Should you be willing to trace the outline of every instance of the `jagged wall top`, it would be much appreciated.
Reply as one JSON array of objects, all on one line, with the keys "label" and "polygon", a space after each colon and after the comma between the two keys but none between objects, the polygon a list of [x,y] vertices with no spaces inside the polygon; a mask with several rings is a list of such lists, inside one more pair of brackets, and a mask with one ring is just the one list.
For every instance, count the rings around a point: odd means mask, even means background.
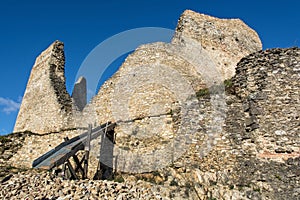
[{"label": "jagged wall top", "polygon": [[190,38],[200,43],[204,49],[208,52],[208,54],[215,63],[225,79],[231,78],[235,73],[235,69],[236,65],[240,59],[249,54],[262,49],[262,44],[257,33],[243,22],[241,19],[221,19],[207,15],[194,12],[195,11],[187,10],[181,15],[177,25],[175,35],[172,42],[175,43],[180,43],[184,42],[184,38]]},{"label": "jagged wall top", "polygon": [[70,119],[70,115],[72,111],[72,101],[70,96],[66,91],[64,71],[65,58],[64,53],[64,45],[61,41],[56,41],[51,45],[37,57],[31,72],[16,122],[14,132],[29,131],[40,133],[58,131],[69,127]]},{"label": "jagged wall top", "polygon": [[[211,59],[216,62],[218,68],[221,72],[225,79],[233,76],[236,64],[242,57],[254,51],[261,49],[261,44],[257,34],[240,20],[224,20],[197,13],[187,10],[180,17],[176,32],[171,44],[156,44],[144,45],[136,50],[133,54],[128,57],[119,70],[111,79],[104,84],[99,93],[94,99],[92,104],[88,106],[91,110],[97,110],[92,113],[86,109],[86,116],[93,116],[97,113],[97,117],[93,117],[99,124],[111,120],[110,95],[119,79],[121,77],[129,71],[133,70],[132,66],[136,65],[141,66],[147,65],[149,71],[154,70],[150,67],[155,63],[159,63],[181,74],[184,79],[191,84],[195,92],[204,86],[203,81],[192,64],[186,59],[182,58],[173,52],[169,47],[177,43],[186,44],[184,39],[190,38],[201,45]],[[15,132],[28,130],[39,133],[56,131],[70,127],[74,129],[75,118],[83,119],[77,111],[81,111],[85,105],[86,101],[86,95],[77,95],[77,88],[75,85],[75,92],[72,99],[66,90],[64,72],[64,64],[65,62],[62,42],[56,41],[37,58],[31,73],[23,100],[15,126]],[[159,88],[155,87],[157,89],[141,88],[151,94],[155,94]],[[155,102],[173,102],[172,98],[162,100],[160,96]],[[144,108],[138,108],[135,114],[145,113]],[[84,89],[80,89],[81,93],[87,93]],[[143,77],[136,77],[138,82]],[[76,110],[76,116],[71,112]],[[166,97],[171,95],[160,95]],[[134,95],[129,98],[135,98]]]},{"label": "jagged wall top", "polygon": [[[134,153],[141,153],[155,147],[163,142],[168,143],[174,135],[178,135],[179,123],[173,117],[182,114],[179,110],[184,110],[186,100],[182,94],[195,95],[196,91],[204,88],[208,85],[206,81],[208,76],[218,70],[210,69],[210,61],[215,62],[217,69],[222,72],[223,78],[231,78],[234,73],[237,62],[243,57],[257,50],[261,50],[261,44],[257,34],[239,20],[233,24],[230,20],[223,20],[204,15],[198,14],[191,11],[185,11],[181,17],[174,37],[171,43],[157,43],[142,45],[129,55],[116,73],[107,81],[103,85],[96,96],[92,99],[91,106],[95,111],[98,125],[110,121],[120,121],[133,120],[133,123],[119,123],[115,130],[117,135],[116,142],[121,146],[126,146]],[[244,43],[235,42],[235,38],[241,41],[245,41],[242,37],[249,37],[253,43],[250,48],[244,47]],[[154,170],[145,157],[144,164],[140,162],[138,170],[149,167]],[[122,170],[129,170],[125,167],[132,167],[136,164],[127,162],[126,166],[119,162],[117,166],[124,167]],[[140,135],[144,136],[151,135],[151,140],[146,139],[142,140],[136,139],[136,135]],[[184,119],[189,118],[189,122],[197,121],[199,116],[193,117],[183,117]],[[190,130],[194,129],[188,124],[182,125],[181,122],[180,126]],[[198,70],[199,68],[208,69],[203,75]],[[215,35],[215,31],[219,32],[220,37],[222,38],[221,42]],[[204,26],[207,23],[213,24],[213,28]],[[241,24],[243,30],[239,30],[239,27],[234,27]],[[197,107],[193,113],[199,113]],[[195,63],[194,57],[199,58]],[[235,33],[239,31],[243,32],[243,34]],[[128,160],[133,161],[135,160],[128,157]]]}]

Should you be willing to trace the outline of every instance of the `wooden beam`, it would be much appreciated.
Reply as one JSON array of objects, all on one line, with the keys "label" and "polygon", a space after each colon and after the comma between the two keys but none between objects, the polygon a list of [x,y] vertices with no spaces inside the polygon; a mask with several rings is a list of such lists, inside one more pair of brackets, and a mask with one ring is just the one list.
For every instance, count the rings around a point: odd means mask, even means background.
[{"label": "wooden beam", "polygon": [[78,175],[77,177],[76,173],[69,160],[67,160],[67,164],[70,174],[71,172],[71,177],[75,178],[73,179],[78,179]]},{"label": "wooden beam", "polygon": [[[74,169],[75,173],[78,171],[82,174],[82,178],[84,176],[84,172],[83,167],[82,167],[80,162],[77,156],[76,155],[75,153],[73,156],[72,156],[76,166],[75,167],[75,171]],[[67,138],[66,136],[64,139],[65,142],[69,140],[68,136]]]},{"label": "wooden beam", "polygon": [[79,171],[81,174],[83,178],[84,176],[84,170],[77,156],[75,155],[72,156],[76,165],[75,168],[75,172]]},{"label": "wooden beam", "polygon": [[[64,164],[65,170],[63,170],[65,176],[67,176],[70,178],[78,178],[76,175],[77,172],[81,172],[81,174],[84,174],[84,177],[87,177],[88,165],[89,154],[90,148],[90,141],[112,130],[112,132],[116,125],[114,122],[113,124],[109,122],[93,129],[89,124],[89,131],[86,132],[80,135],[70,139],[66,137],[64,142],[59,145],[50,151],[38,158],[33,162],[33,168],[42,168],[50,170],[54,167],[57,167]],[[80,162],[76,154],[80,150],[86,150],[85,154]],[[72,166],[69,160],[72,156],[76,164],[74,168]]]},{"label": "wooden beam", "polygon": [[85,147],[85,153],[84,168],[84,177],[82,178],[86,179],[88,174],[88,161],[89,157],[90,145],[92,130],[92,126],[90,123],[88,126],[88,133],[86,142]]}]

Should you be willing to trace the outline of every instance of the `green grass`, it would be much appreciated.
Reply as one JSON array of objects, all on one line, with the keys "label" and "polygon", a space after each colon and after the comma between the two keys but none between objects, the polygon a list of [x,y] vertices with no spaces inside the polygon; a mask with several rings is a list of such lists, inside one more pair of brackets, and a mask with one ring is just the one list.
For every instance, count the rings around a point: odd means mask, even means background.
[{"label": "green grass", "polygon": [[280,175],[276,174],[275,177],[279,180],[281,181],[282,179]]},{"label": "green grass", "polygon": [[209,97],[210,93],[209,94],[209,89],[207,88],[202,88],[204,89],[200,89],[200,90],[196,92],[196,97],[198,98]]},{"label": "green grass", "polygon": [[233,83],[231,79],[226,79],[228,80],[224,80],[224,86],[225,88],[229,88],[233,86]]},{"label": "green grass", "polygon": [[125,181],[123,177],[121,175],[117,175],[116,177],[115,175],[114,181],[119,183],[123,183]]}]

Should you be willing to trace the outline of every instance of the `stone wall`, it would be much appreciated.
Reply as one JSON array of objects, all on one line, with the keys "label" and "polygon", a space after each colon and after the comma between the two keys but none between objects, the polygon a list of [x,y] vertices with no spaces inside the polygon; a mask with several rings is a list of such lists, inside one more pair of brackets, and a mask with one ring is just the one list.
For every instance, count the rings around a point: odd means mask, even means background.
[{"label": "stone wall", "polygon": [[[190,99],[197,91],[210,86],[215,82],[219,83],[226,78],[232,77],[237,63],[240,58],[250,53],[261,49],[261,43],[256,33],[240,20],[224,20],[196,13],[192,11],[185,11],[179,20],[175,35],[170,44],[162,43],[149,44],[140,46],[135,52],[128,56],[118,71],[113,77],[106,81],[92,101],[91,106],[96,114],[97,125],[108,121],[119,122],[116,130],[118,148],[115,152],[125,148],[135,153],[150,152],[162,143],[170,143],[175,137],[180,127],[191,129],[191,125],[200,117],[196,108],[192,116],[186,117],[193,120],[184,121],[172,119],[175,110],[180,117],[184,112],[184,105],[194,102]],[[92,109],[84,110],[83,113],[88,113]],[[117,166],[123,166],[120,162]],[[132,163],[127,166],[136,165]],[[210,23],[210,27],[205,26]],[[135,157],[135,154],[129,155]],[[131,121],[126,123],[123,121]]]},{"label": "stone wall", "polygon": [[[206,157],[198,158],[201,140],[189,149],[187,154],[175,163],[176,179],[184,185],[184,179],[194,183],[195,188],[201,199],[274,199],[297,199],[300,194],[299,190],[300,140],[299,133],[300,127],[299,120],[300,98],[299,94],[300,70],[300,48],[290,48],[288,49],[273,49],[256,52],[242,59],[237,66],[237,74],[233,77],[231,86],[226,89],[227,95],[226,99],[227,109],[225,125],[221,134],[215,138],[216,144]],[[199,101],[206,104],[202,112],[207,113],[211,112],[211,104],[202,96]],[[203,132],[207,128],[209,118],[204,116]],[[182,173],[183,169],[191,173]]]},{"label": "stone wall", "polygon": [[[38,57],[31,73],[15,127],[15,132],[27,130],[38,134],[56,132],[61,130],[86,126],[89,123],[99,125],[108,121],[119,122],[116,130],[118,147],[132,150],[134,158],[136,153],[151,152],[162,143],[170,144],[169,140],[175,140],[176,133],[182,129],[191,129],[190,125],[203,116],[198,114],[199,108],[193,111],[192,116],[187,116],[184,122],[179,118],[185,112],[186,100],[193,104],[194,100],[191,99],[197,91],[210,86],[215,81],[219,82],[226,78],[231,77],[235,69],[235,65],[241,57],[257,50],[261,49],[261,43],[256,33],[239,20],[224,20],[196,13],[192,11],[185,11],[179,20],[175,35],[171,43],[158,43],[143,45],[128,57],[114,76],[103,84],[99,92],[93,99],[91,103],[86,106],[86,82],[83,77],[75,84],[72,99],[65,88],[63,43],[56,41]],[[47,136],[41,136],[36,139],[36,135],[30,139],[26,140],[26,144],[31,144],[32,140],[39,141],[33,153],[28,152],[31,156],[27,158],[18,154],[24,160],[28,160],[26,167],[34,159],[32,155],[40,155],[49,150],[48,146],[55,146],[57,141],[50,142]],[[92,155],[91,162],[96,163],[96,155]]]},{"label": "stone wall", "polygon": [[[299,97],[300,69],[300,48],[274,49],[252,53],[261,48],[261,44],[255,32],[239,20],[222,20],[188,11],[181,16],[172,44],[156,43],[141,46],[127,58],[117,73],[102,86],[98,94],[82,111],[73,106],[73,122],[69,114],[72,110],[72,101],[65,89],[63,68],[64,60],[61,42],[56,42],[38,57],[31,74],[16,124],[16,131],[28,130],[44,133],[88,123],[104,124],[108,121],[118,122],[116,143],[114,151],[115,161],[123,156],[126,160],[119,160],[118,170],[131,170],[131,172],[144,172],[138,170],[145,169],[153,172],[133,175],[123,174],[126,179],[137,180],[140,175],[143,180],[149,180],[157,184],[152,189],[161,194],[167,191],[167,198],[190,199],[296,199],[300,196],[299,179],[300,151],[299,126],[300,101]],[[63,132],[43,135],[31,135],[25,138],[23,146],[9,161],[18,165],[29,166],[35,158],[59,144],[64,136],[72,137],[79,132]],[[214,110],[213,100],[215,96],[209,93],[212,88],[206,76],[216,72],[211,69],[207,74],[199,74],[198,68],[207,70],[210,66],[217,66],[222,75],[218,81],[234,76],[225,86],[226,118],[221,130],[214,135],[209,134],[214,118],[212,114]],[[180,142],[189,144],[182,150],[180,156],[169,163],[170,157],[177,147],[178,133],[192,130],[192,138]],[[183,119],[185,103],[193,105],[195,98],[192,92],[197,92],[197,108],[186,120],[192,124],[177,124]],[[95,171],[99,149],[96,139],[92,144],[93,148],[90,159],[90,169]],[[154,161],[167,167],[161,169],[156,165],[149,166]],[[203,62],[194,62],[193,54],[201,58]],[[204,143],[211,139],[210,148]],[[195,50],[193,45],[200,48],[199,52]],[[174,144],[172,150],[167,144]],[[125,161],[130,164],[127,169]],[[196,129],[191,128],[196,123]],[[204,155],[204,148],[208,150]],[[210,60],[216,65],[211,65]],[[117,154],[119,149],[122,154]],[[159,153],[157,157],[152,155]]]},{"label": "stone wall", "polygon": [[[199,126],[199,131],[195,133],[193,140],[185,154],[169,166],[155,173],[160,175],[152,178],[159,185],[159,192],[167,188],[173,190],[171,198],[197,199],[296,199],[300,196],[299,177],[300,154],[299,147],[300,140],[299,133],[300,126],[299,121],[299,106],[300,48],[290,48],[288,49],[272,49],[254,53],[242,59],[237,66],[237,73],[226,87],[226,101],[227,107],[225,124],[221,133],[214,136],[215,145],[210,150],[206,156],[201,157],[203,143],[207,138],[210,127],[211,113],[213,109],[209,95],[199,95],[200,112],[202,116]],[[177,187],[170,187],[170,185],[177,185]]]},{"label": "stone wall", "polygon": [[[107,121],[114,121],[118,120],[111,117],[111,110],[110,105],[112,100],[117,98],[124,99],[120,95],[116,97],[111,97],[111,91],[114,91],[115,84],[126,78],[136,67],[143,73],[147,71],[162,80],[158,73],[163,72],[168,78],[174,72],[185,80],[183,81],[192,86],[191,90],[197,91],[206,84],[199,75],[199,71],[195,68],[202,68],[206,70],[209,66],[205,66],[211,61],[215,62],[217,68],[221,73],[222,78],[230,78],[234,73],[235,65],[241,57],[257,50],[261,49],[261,43],[256,33],[240,20],[224,20],[196,13],[188,10],[183,13],[179,20],[175,35],[171,44],[158,43],[141,46],[131,55],[127,59],[118,72],[109,80],[103,85],[98,94],[94,99],[91,105],[87,106],[84,112],[81,112],[84,108],[86,104],[86,82],[83,78],[75,85],[72,97],[66,91],[64,71],[64,65],[65,61],[63,49],[63,43],[56,41],[37,58],[33,68],[29,79],[15,126],[14,132],[29,131],[37,133],[47,133],[80,126],[84,123],[93,123],[101,124]],[[171,93],[163,94],[171,88],[165,88],[165,91],[161,91],[160,85],[158,84],[144,88],[138,85],[140,91],[129,91],[137,93],[129,96],[133,104],[156,104],[158,107],[154,109],[162,111],[158,113],[152,110],[152,115],[164,114],[170,111],[170,107],[176,98]],[[183,56],[179,49],[185,46],[194,46],[201,48],[205,53],[200,52],[203,58],[208,57],[208,61],[201,63],[201,66],[194,66],[190,59]],[[146,111],[143,106],[135,111],[135,115],[128,118],[142,117],[151,114]],[[146,91],[155,95],[151,99],[156,99],[155,102],[147,102],[149,99],[144,102],[142,95]],[[147,76],[139,75],[134,78],[136,83],[140,84]],[[158,65],[163,65],[165,68],[158,72]],[[190,48],[185,48],[185,55],[189,55]],[[85,116],[94,116],[87,119],[83,119]],[[116,86],[121,89],[126,87],[118,85]],[[165,107],[162,109],[158,109],[159,105]],[[170,79],[168,84],[175,81]],[[200,56],[193,53],[194,57]],[[134,106],[133,110],[139,106]],[[131,87],[135,84],[130,83]],[[155,64],[157,67],[152,68]]]},{"label": "stone wall", "polygon": [[191,38],[199,42],[208,53],[208,55],[214,61],[224,78],[225,79],[230,79],[235,73],[235,68],[240,59],[249,54],[262,49],[262,45],[260,40],[258,34],[241,20],[239,19],[221,19],[214,17],[194,12],[190,10],[186,10],[180,17],[172,43],[184,43],[185,38]]},{"label": "stone wall", "polygon": [[14,128],[14,132],[31,131],[31,132],[40,133],[54,132],[73,127],[71,115],[72,113],[72,101],[70,95],[67,93],[65,83],[64,68],[65,60],[63,48],[64,46],[62,42],[56,41],[45,50],[41,54],[36,60],[31,72],[16,122]]},{"label": "stone wall", "polygon": [[85,130],[70,130],[68,131],[62,131],[54,133],[38,134],[27,132],[29,133],[20,133],[24,138],[22,142],[22,147],[18,149],[9,160],[9,164],[12,166],[20,168],[31,168],[34,160],[38,158],[42,155],[46,153],[54,148],[63,142],[65,137],[72,138],[78,135],[84,131]]},{"label": "stone wall", "polygon": [[76,107],[76,110],[82,111],[85,106],[86,106],[87,102],[87,92],[86,79],[84,77],[80,77],[76,83],[75,83],[73,91],[72,96],[73,101]]},{"label": "stone wall", "polygon": [[299,93],[300,79],[300,48],[291,48],[289,49],[272,49],[255,53],[244,58],[238,63],[237,74],[233,79],[234,85],[236,89],[236,95],[242,100],[245,113],[245,131],[256,135],[260,142],[257,146],[260,157],[280,158],[280,154],[284,158],[296,156],[300,156],[299,120],[300,106],[300,97]]}]

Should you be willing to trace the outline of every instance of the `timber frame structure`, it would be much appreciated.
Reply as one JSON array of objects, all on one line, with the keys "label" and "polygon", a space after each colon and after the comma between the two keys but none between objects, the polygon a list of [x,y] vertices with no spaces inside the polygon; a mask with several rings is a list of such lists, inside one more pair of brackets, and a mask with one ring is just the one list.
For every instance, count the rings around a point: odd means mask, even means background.
[{"label": "timber frame structure", "polygon": [[[105,136],[112,139],[111,141],[114,142],[114,130],[116,123],[107,122],[106,124],[103,124],[93,129],[92,130],[92,125],[89,124],[87,132],[82,133],[82,134],[70,139],[68,138],[64,138],[65,141],[53,149],[33,161],[32,167],[37,169],[41,169],[59,171],[61,170],[63,177],[70,179],[86,179],[88,172],[88,163],[90,148],[90,142],[100,136],[102,137]],[[77,154],[79,150],[84,150],[84,154],[80,160]],[[74,162],[73,162],[75,166],[73,166],[70,160],[72,157]],[[62,169],[58,170],[61,165]],[[100,160],[99,165],[100,167]]]}]

